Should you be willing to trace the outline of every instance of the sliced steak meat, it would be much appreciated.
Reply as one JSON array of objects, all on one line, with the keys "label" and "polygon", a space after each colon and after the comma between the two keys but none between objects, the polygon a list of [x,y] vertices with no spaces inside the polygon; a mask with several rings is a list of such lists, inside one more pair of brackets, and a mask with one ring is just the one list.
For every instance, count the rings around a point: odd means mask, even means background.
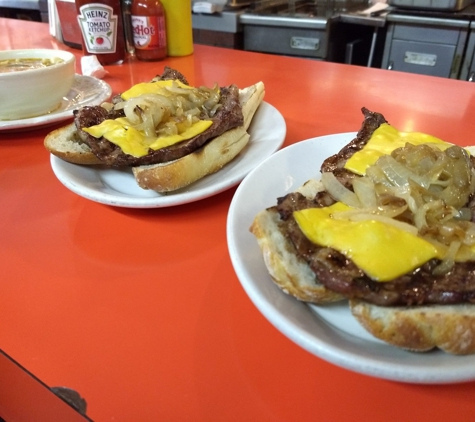
[{"label": "sliced steak meat", "polygon": [[75,111],[75,123],[81,140],[89,146],[94,154],[107,166],[135,166],[148,165],[166,162],[178,159],[197,150],[210,140],[231,129],[242,125],[244,121],[241,105],[239,101],[239,90],[237,86],[232,85],[221,88],[220,107],[212,119],[212,124],[208,129],[191,139],[157,150],[150,150],[146,156],[136,157],[123,153],[121,148],[102,137],[98,139],[84,132],[81,128],[88,127],[99,124],[106,119],[113,119],[124,116],[123,112],[114,112],[110,113],[100,106],[92,107],[84,107]]},{"label": "sliced steak meat", "polygon": [[333,172],[336,177],[342,184],[348,188],[351,188],[351,181],[353,178],[358,176],[344,168],[346,161],[355,153],[364,147],[371,137],[371,135],[382,123],[388,123],[382,114],[368,110],[367,108],[362,108],[362,112],[364,116],[364,120],[360,129],[354,139],[337,153],[329,157],[322,163],[321,172]]},{"label": "sliced steak meat", "polygon": [[163,73],[161,75],[157,75],[152,81],[165,80],[178,80],[184,84],[189,86],[189,84],[185,76],[180,72],[165,65]]},{"label": "sliced steak meat", "polygon": [[[103,121],[107,119],[112,119],[124,116],[123,112],[109,112],[104,108],[100,106],[85,106],[81,108],[73,111],[77,132],[80,139],[94,150],[91,145],[90,135],[80,129],[84,127],[89,127],[100,124]],[[104,139],[97,141],[108,142],[105,144],[98,147],[106,149],[109,147],[112,152],[113,148],[107,145],[111,142],[109,142]]]},{"label": "sliced steak meat", "polygon": [[388,123],[382,114],[368,110],[367,108],[362,108],[362,112],[364,116],[364,120],[361,127],[356,136],[356,138],[349,143],[336,154],[327,158],[323,163],[321,167],[321,172],[333,172],[337,169],[342,169],[347,160],[355,153],[363,148],[369,140],[373,132],[383,123]]},{"label": "sliced steak meat", "polygon": [[304,258],[316,275],[318,280],[326,287],[349,298],[358,298],[382,306],[437,304],[475,303],[475,262],[456,263],[450,272],[441,276],[433,276],[432,271],[437,262],[432,260],[413,272],[400,277],[389,282],[378,282],[371,279],[350,260],[334,249],[319,246],[311,242],[301,231],[292,215],[293,211],[308,208],[326,206],[326,202],[322,203],[320,194],[313,200],[309,200],[299,193],[291,193],[279,199],[277,209],[281,218],[281,231],[286,235],[293,245],[297,254]]},{"label": "sliced steak meat", "polygon": [[363,274],[358,275],[358,270],[354,264],[339,253],[330,249],[326,248],[319,251],[315,260],[311,264],[312,269],[321,283],[331,290],[338,292],[349,298],[358,298],[382,306],[437,304],[475,303],[475,262],[456,263],[449,273],[439,276],[432,275],[432,270],[437,264],[437,260],[431,260],[413,272],[400,277],[389,282],[375,282]]},{"label": "sliced steak meat", "polygon": [[[475,303],[475,262],[456,263],[449,273],[436,277],[431,272],[439,262],[433,259],[414,271],[389,282],[378,282],[371,279],[350,260],[336,250],[314,244],[303,234],[293,216],[293,212],[302,209],[328,206],[335,202],[327,192],[320,192],[312,199],[307,199],[297,191],[278,199],[276,207],[281,219],[280,229],[295,247],[295,252],[305,260],[324,286],[349,298],[356,298],[382,306],[438,304]],[[366,144],[374,130],[386,121],[383,116],[363,109],[365,120],[362,128],[355,139],[338,153],[326,160],[322,167],[327,171],[333,171],[342,177],[344,163],[355,151],[359,150]]]}]

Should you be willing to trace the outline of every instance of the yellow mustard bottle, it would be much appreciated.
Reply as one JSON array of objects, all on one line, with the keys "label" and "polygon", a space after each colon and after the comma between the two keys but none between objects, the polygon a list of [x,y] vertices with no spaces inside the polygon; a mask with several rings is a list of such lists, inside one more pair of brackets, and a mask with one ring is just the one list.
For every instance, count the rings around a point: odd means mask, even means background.
[{"label": "yellow mustard bottle", "polygon": [[185,56],[193,53],[193,40],[192,25],[191,0],[161,0],[163,6],[165,10],[167,44],[167,50],[168,56]]}]

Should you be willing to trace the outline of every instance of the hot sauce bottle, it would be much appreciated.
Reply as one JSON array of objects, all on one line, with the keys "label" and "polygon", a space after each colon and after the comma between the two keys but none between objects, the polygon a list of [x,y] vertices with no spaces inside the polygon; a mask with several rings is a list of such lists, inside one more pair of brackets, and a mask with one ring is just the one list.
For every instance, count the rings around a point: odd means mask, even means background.
[{"label": "hot sauce bottle", "polygon": [[167,44],[165,20],[165,14],[163,6],[160,0],[133,0],[131,10],[131,16],[135,53],[139,60],[150,61],[164,59],[167,55]]},{"label": "hot sauce bottle", "polygon": [[125,50],[124,33],[121,6],[120,0],[103,0],[99,1],[75,0],[78,16],[78,20],[83,36],[83,53],[86,55],[96,55],[99,62],[103,65],[121,63],[125,57]]}]

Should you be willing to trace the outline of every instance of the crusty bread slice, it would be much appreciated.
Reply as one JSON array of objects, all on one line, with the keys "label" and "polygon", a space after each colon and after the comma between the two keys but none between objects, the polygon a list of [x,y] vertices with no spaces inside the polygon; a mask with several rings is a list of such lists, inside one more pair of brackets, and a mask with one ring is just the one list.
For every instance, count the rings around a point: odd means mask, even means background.
[{"label": "crusty bread slice", "polygon": [[154,190],[160,193],[174,191],[184,187],[202,178],[219,170],[226,164],[232,160],[248,143],[250,136],[243,127],[237,127],[214,139],[203,147],[177,160],[164,163],[145,166],[133,167],[132,170],[138,184],[141,188]]},{"label": "crusty bread slice", "polygon": [[430,350],[437,347],[449,353],[462,355],[475,353],[475,306],[471,304],[422,306],[406,307],[383,307],[356,300],[350,300],[350,307],[352,314],[363,327],[375,337],[395,346],[413,351],[421,352]]},{"label": "crusty bread slice", "polygon": [[81,142],[80,142],[74,122],[57,129],[49,133],[44,140],[44,145],[47,150],[54,155],[64,160],[75,164],[88,165],[92,165],[101,164],[101,161],[92,152],[89,146]]},{"label": "crusty bread slice", "polygon": [[[294,247],[288,239],[279,228],[280,217],[275,209],[270,208],[260,212],[253,221],[250,230],[256,238],[263,255],[264,262],[274,282],[285,292],[302,301],[316,303],[324,303],[333,302],[344,299],[341,295],[325,288],[317,279],[315,274],[304,260],[296,255]],[[297,190],[305,196],[310,198],[323,189],[321,182],[316,180],[309,180]]]},{"label": "crusty bread slice", "polygon": [[259,106],[262,102],[264,98],[265,94],[265,87],[263,82],[259,80],[259,82],[246,88],[240,90],[239,95],[239,100],[242,106],[244,118],[244,125],[243,125],[246,130],[248,129],[256,111]]},{"label": "crusty bread slice", "polygon": [[221,169],[225,165],[236,157],[248,143],[250,137],[247,130],[257,109],[263,100],[265,93],[265,86],[261,81],[253,85],[240,90],[239,97],[244,117],[244,122],[243,126],[232,129],[213,139],[196,151],[181,158],[170,162],[145,166],[134,167],[133,172],[139,186],[144,189],[149,189],[161,193],[173,191],[185,187],[198,180]]}]

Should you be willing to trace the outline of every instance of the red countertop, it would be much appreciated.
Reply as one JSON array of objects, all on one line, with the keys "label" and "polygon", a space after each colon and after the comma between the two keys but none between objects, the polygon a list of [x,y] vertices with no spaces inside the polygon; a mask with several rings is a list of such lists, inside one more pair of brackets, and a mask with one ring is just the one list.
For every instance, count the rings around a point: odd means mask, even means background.
[{"label": "red countertop", "polygon": [[[226,238],[226,217],[235,188],[198,202],[162,209],[136,209],[116,208],[89,201],[69,191],[54,177],[43,141],[47,133],[67,122],[25,131],[0,131],[0,341],[0,348],[49,386],[66,386],[79,392],[88,402],[88,416],[96,422],[143,421],[367,421],[471,421],[474,410],[475,382],[450,385],[415,385],[383,380],[348,371],[315,357],[284,337],[254,307],[239,283],[229,257]],[[475,83],[368,68],[195,45],[195,53],[189,56],[148,63],[129,58],[123,65],[107,66],[108,74],[104,79],[116,94],[159,73],[165,64],[183,71],[192,85],[235,84],[242,87],[262,80],[267,88],[265,100],[277,108],[287,121],[285,146],[320,135],[358,131],[362,120],[361,106],[383,113],[390,123],[402,131],[418,130],[461,145],[475,144]],[[0,49],[39,47],[67,49],[76,53],[79,61],[81,53],[53,40],[46,24],[0,19]]]}]

